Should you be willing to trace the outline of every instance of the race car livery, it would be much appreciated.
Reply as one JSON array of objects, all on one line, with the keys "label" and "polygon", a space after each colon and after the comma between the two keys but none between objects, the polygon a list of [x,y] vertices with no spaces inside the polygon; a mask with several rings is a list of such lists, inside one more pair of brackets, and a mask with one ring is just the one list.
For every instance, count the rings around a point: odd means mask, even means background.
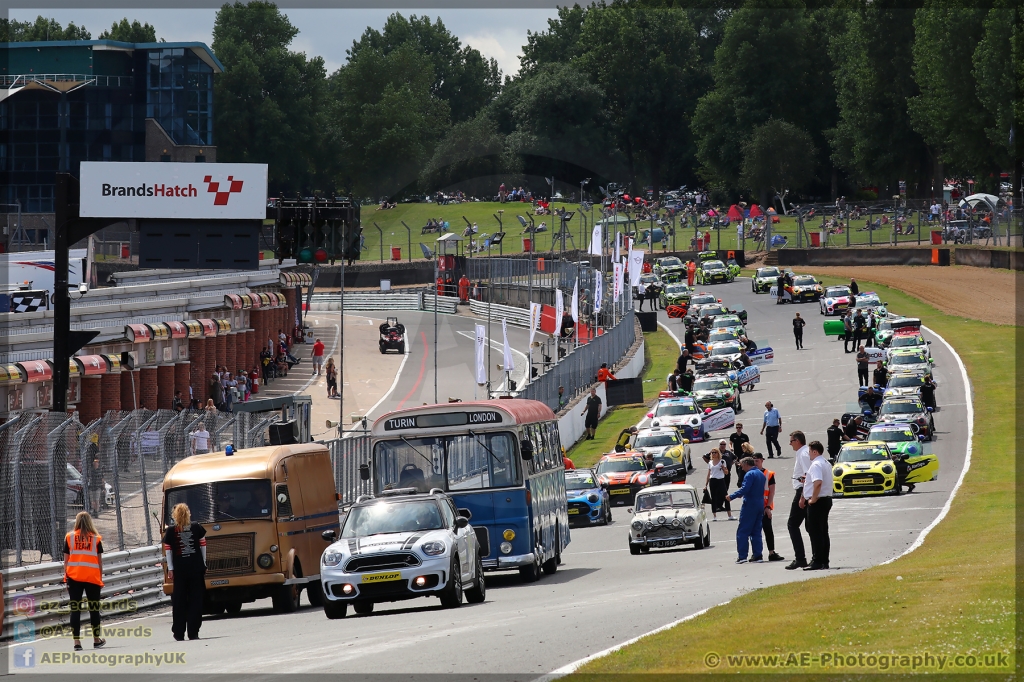
[{"label": "race car livery", "polygon": [[[672,256],[668,256],[660,258],[654,260],[653,272],[666,282],[669,281],[669,276],[673,276],[677,278],[686,278],[686,269],[685,265],[678,257]],[[677,279],[672,281],[679,281]]]},{"label": "race car livery", "polygon": [[877,318],[885,318],[888,314],[886,306],[887,304],[881,301],[876,292],[865,292],[854,297],[851,307],[859,310],[863,313],[869,312]]},{"label": "race car livery", "polygon": [[912,350],[921,352],[930,358],[930,342],[926,341],[919,331],[911,330],[897,330],[895,334],[891,337],[887,346],[887,354],[890,358],[895,351],[905,351]]},{"label": "race car livery", "polygon": [[710,375],[697,378],[693,385],[692,396],[698,408],[703,409],[716,409],[730,407],[737,413],[742,409],[741,400],[741,392],[738,384],[730,379],[727,375]]},{"label": "race car livery", "polygon": [[600,485],[597,473],[591,469],[578,469],[565,471],[565,481],[568,510],[567,508],[569,524],[589,525],[594,524],[607,525],[612,519],[612,513],[609,493]]},{"label": "race car livery", "polygon": [[731,279],[734,280],[740,275],[742,268],[734,258],[726,260],[726,266],[730,275]]},{"label": "race car livery", "polygon": [[875,339],[877,347],[886,347],[890,342],[895,333],[902,331],[906,332],[919,331],[921,326],[921,321],[917,318],[910,318],[902,317],[894,318],[890,316],[883,319],[878,320],[875,331]]},{"label": "race car livery", "polygon": [[915,373],[926,374],[931,372],[931,368],[933,361],[928,355],[928,351],[920,348],[911,348],[907,349],[896,349],[888,352],[888,365],[891,370],[909,373]]},{"label": "race car livery", "polygon": [[702,412],[691,397],[663,398],[647,416],[652,420],[652,426],[674,426],[684,438],[691,442],[701,442],[706,438],[702,426]]},{"label": "race car livery", "polygon": [[722,341],[720,342],[711,343],[710,348],[710,357],[713,359],[724,359],[733,362],[738,361],[743,350],[738,341]]},{"label": "race car livery", "polygon": [[755,274],[751,279],[752,289],[753,293],[768,293],[771,288],[777,284],[778,278],[782,273],[778,267],[764,267],[756,269]]},{"label": "race car livery", "polygon": [[669,459],[663,464],[685,464],[688,470],[692,470],[692,459],[688,442],[680,436],[678,430],[673,427],[652,427],[639,430],[636,435],[631,446],[633,450],[654,455],[656,459],[660,457]]},{"label": "race car livery", "polygon": [[934,440],[934,419],[931,413],[931,408],[925,406],[918,397],[895,397],[884,399],[878,412],[877,422],[887,424],[897,424],[908,425],[912,430],[916,430],[920,439],[925,440]]},{"label": "race car livery", "polygon": [[868,441],[885,442],[893,458],[902,457],[908,468],[904,483],[913,484],[936,480],[938,476],[939,464],[938,456],[931,454],[926,454],[923,447],[914,431],[902,425],[876,425],[871,428],[868,437]]},{"label": "race car livery", "polygon": [[702,285],[720,283],[725,283],[733,281],[734,277],[730,275],[729,271],[723,262],[719,260],[709,260],[701,263],[697,271],[697,282]]},{"label": "race car livery", "polygon": [[645,462],[642,454],[635,452],[609,454],[602,456],[595,469],[600,485],[607,489],[611,506],[624,506],[632,504],[638,491],[649,485],[650,472]]},{"label": "race car livery", "polygon": [[894,397],[919,397],[921,393],[921,388],[925,382],[924,375],[917,373],[900,373],[890,373],[883,395],[885,398]]},{"label": "race car livery", "polygon": [[697,294],[691,294],[690,303],[691,309],[704,305],[714,303],[721,303],[721,300],[714,296],[714,295],[707,292],[701,292]]},{"label": "race car livery", "polygon": [[820,301],[820,314],[828,316],[841,314],[849,309],[852,297],[849,287],[845,286],[831,286],[826,287]]},{"label": "race car livery", "polygon": [[692,543],[695,548],[702,549],[710,546],[710,528],[703,505],[699,503],[696,489],[690,484],[666,484],[651,487],[639,494],[636,499],[633,519],[630,524],[628,543],[631,554],[636,555],[647,552],[653,548],[665,548]]},{"label": "race car livery", "polygon": [[723,327],[725,328],[714,329],[710,332],[708,341],[713,347],[717,343],[733,341],[738,342],[740,335],[739,328],[733,327]]},{"label": "race car livery", "polygon": [[792,277],[792,284],[785,286],[785,291],[789,293],[793,302],[818,301],[821,297],[823,293],[823,289],[816,279],[810,275],[796,275]]},{"label": "race car livery", "polygon": [[666,285],[659,296],[660,302],[662,307],[667,309],[670,305],[687,306],[690,304],[691,300],[692,289],[684,283],[675,283]]},{"label": "race car livery", "polygon": [[876,441],[844,442],[833,466],[833,496],[852,496],[889,494],[895,491],[896,477],[896,468],[885,442]]}]

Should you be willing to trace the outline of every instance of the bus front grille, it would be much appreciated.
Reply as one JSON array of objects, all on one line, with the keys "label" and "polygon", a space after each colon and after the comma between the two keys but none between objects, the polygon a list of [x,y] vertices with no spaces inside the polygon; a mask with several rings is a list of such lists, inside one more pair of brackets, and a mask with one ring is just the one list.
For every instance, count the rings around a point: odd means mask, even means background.
[{"label": "bus front grille", "polygon": [[253,552],[254,542],[254,533],[207,537],[207,576],[219,576],[240,575],[254,572]]}]

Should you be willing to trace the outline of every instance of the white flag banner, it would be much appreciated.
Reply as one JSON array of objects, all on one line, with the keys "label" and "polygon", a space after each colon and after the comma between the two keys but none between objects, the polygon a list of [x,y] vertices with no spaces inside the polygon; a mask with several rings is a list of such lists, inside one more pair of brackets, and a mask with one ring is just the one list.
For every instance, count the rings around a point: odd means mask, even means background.
[{"label": "white flag banner", "polygon": [[599,222],[594,225],[589,253],[592,255],[601,256],[603,252],[603,235],[602,224]]},{"label": "white flag banner", "polygon": [[562,318],[564,314],[564,304],[562,290],[555,288],[555,323],[556,329],[560,329]]},{"label": "white flag banner", "polygon": [[635,251],[630,250],[630,255],[629,270],[631,286],[635,287],[639,286],[642,273],[644,256],[644,252],[639,250]]},{"label": "white flag banner", "polygon": [[476,384],[483,385],[487,382],[486,363],[486,327],[483,325],[475,325],[475,344],[476,356],[475,361],[476,373]]},{"label": "white flag banner", "polygon": [[574,323],[578,325],[579,319],[579,301],[578,279],[574,282],[574,286],[571,303],[571,315]]},{"label": "white flag banner", "polygon": [[529,343],[531,348],[532,348],[536,331],[540,328],[542,308],[541,304],[530,302],[530,332]]},{"label": "white flag banner", "polygon": [[617,301],[621,298],[623,279],[624,279],[623,270],[623,265],[620,261],[613,263],[613,300]]},{"label": "white flag banner", "polygon": [[615,260],[618,261],[621,257],[622,232],[616,232],[615,247]]},{"label": "white flag banner", "polygon": [[600,312],[603,301],[603,273],[598,272],[595,277],[594,294],[594,313]]},{"label": "white flag banner", "polygon": [[514,362],[511,349],[509,343],[507,333],[507,321],[504,317],[502,320],[503,342],[503,371],[510,371],[514,370]]}]

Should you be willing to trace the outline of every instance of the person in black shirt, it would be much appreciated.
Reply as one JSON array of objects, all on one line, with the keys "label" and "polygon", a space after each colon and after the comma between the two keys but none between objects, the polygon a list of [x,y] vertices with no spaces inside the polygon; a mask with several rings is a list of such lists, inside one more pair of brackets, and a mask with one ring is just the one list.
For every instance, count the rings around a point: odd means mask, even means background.
[{"label": "person in black shirt", "polygon": [[783,275],[780,274],[777,279],[777,304],[781,304],[785,301],[783,299],[784,293],[785,279]]},{"label": "person in black shirt", "polygon": [[736,423],[734,433],[730,434],[729,439],[733,451],[738,453],[743,451],[742,444],[751,442],[749,436],[743,432],[743,427],[742,423]]},{"label": "person in black shirt", "polygon": [[[693,347],[695,342],[695,336],[691,327],[687,327],[684,337],[684,344],[688,353],[692,354]],[[685,366],[683,369],[685,370]]]},{"label": "person in black shirt", "polygon": [[856,357],[859,386],[867,386],[869,382],[868,379],[868,369],[870,357],[866,352],[863,346],[859,346]]},{"label": "person in black shirt", "polygon": [[864,337],[866,330],[866,319],[858,309],[855,313],[852,321],[854,333],[853,338],[853,345],[855,349],[860,347],[860,342]]},{"label": "person in black shirt", "polygon": [[859,287],[854,279],[851,278],[851,281],[849,287],[852,295],[855,296],[859,294]]},{"label": "person in black shirt", "polygon": [[679,390],[685,393],[691,393],[694,381],[694,376],[692,370],[686,370],[677,380]]},{"label": "person in black shirt", "polygon": [[744,347],[747,353],[749,353],[757,350],[757,344],[749,339],[745,336],[740,336],[739,341]]},{"label": "person in black shirt", "polygon": [[873,372],[873,382],[874,384],[883,388],[887,385],[888,373],[882,361],[878,361]]},{"label": "person in black shirt", "polygon": [[930,408],[934,411],[936,408],[936,404],[934,392],[936,387],[936,385],[930,374],[924,377],[924,382],[921,387],[921,398],[922,402],[926,408]]},{"label": "person in black shirt", "polygon": [[862,421],[862,417],[859,415],[849,420],[843,429],[846,436],[847,440],[858,440],[859,425]]},{"label": "person in black shirt", "polygon": [[602,401],[598,395],[596,388],[591,388],[591,392],[586,401],[585,411],[580,415],[585,417],[586,439],[590,440],[594,439],[599,418]]},{"label": "person in black shirt", "polygon": [[688,362],[691,360],[690,355],[690,351],[684,348],[678,358],[677,357],[676,369],[681,373],[685,372],[687,367]]},{"label": "person in black shirt", "polygon": [[840,419],[833,419],[832,425],[827,430],[827,451],[833,463],[841,450],[842,442],[847,439],[840,425]]},{"label": "person in black shirt", "polygon": [[189,640],[198,639],[202,618],[205,589],[206,557],[206,531],[200,524],[192,522],[189,507],[179,502],[172,510],[173,525],[168,527],[163,537],[163,544],[167,565],[167,579],[173,583],[172,604],[172,633],[176,641],[183,641],[187,632]]},{"label": "person in black shirt", "polygon": [[675,369],[668,377],[667,382],[667,390],[673,392],[678,392],[678,378],[680,374],[679,370]]},{"label": "person in black shirt", "polygon": [[796,349],[803,349],[802,343],[804,327],[806,323],[799,313],[796,313],[795,317],[792,322],[793,326],[793,331],[796,343]]},{"label": "person in black shirt", "polygon": [[563,338],[567,338],[571,337],[575,329],[575,323],[571,315],[567,310],[563,314],[560,327],[560,336]]}]

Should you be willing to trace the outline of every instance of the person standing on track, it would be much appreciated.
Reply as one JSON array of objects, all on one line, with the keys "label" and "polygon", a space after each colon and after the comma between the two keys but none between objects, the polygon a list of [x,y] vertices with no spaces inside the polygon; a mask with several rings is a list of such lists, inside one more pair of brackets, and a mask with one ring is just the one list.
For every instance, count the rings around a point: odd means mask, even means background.
[{"label": "person standing on track", "polygon": [[851,281],[849,287],[852,295],[855,296],[859,294],[859,287],[855,280],[856,279],[851,278]]},{"label": "person standing on track", "polygon": [[333,357],[329,357],[327,361],[325,370],[327,386],[328,397],[333,398],[338,397],[337,386],[337,367],[335,366]]},{"label": "person standing on track", "polygon": [[784,557],[775,552],[775,538],[772,523],[776,486],[775,472],[764,468],[764,454],[755,452],[752,456],[758,470],[764,475],[766,480],[765,489],[764,510],[762,524],[762,529],[769,554],[768,562],[784,561]]},{"label": "person standing on track", "polygon": [[793,326],[793,331],[796,343],[796,349],[803,349],[803,336],[805,321],[801,316],[800,313],[796,313],[792,322]]},{"label": "person standing on track", "polygon": [[744,457],[739,463],[744,472],[743,486],[726,499],[743,498],[736,535],[738,553],[737,564],[747,563],[748,548],[751,552],[751,562],[763,563],[762,524],[764,518],[766,477],[756,466],[754,458]]},{"label": "person standing on track", "polygon": [[163,537],[163,544],[167,565],[167,579],[173,584],[172,603],[172,633],[176,641],[183,641],[187,632],[189,640],[198,639],[202,621],[205,586],[206,560],[207,549],[205,536],[206,532],[202,525],[192,522],[189,507],[183,503],[178,503],[172,510],[173,525],[168,527]]},{"label": "person standing on track", "polygon": [[772,447],[774,445],[776,451],[781,459],[781,448],[779,444],[778,437],[781,427],[781,416],[779,412],[770,401],[765,403],[765,411],[763,417],[763,421],[760,433],[766,436],[766,446],[768,450],[768,458],[773,458]]},{"label": "person standing on track", "polygon": [[855,349],[859,347],[863,339],[866,332],[866,319],[860,310],[856,310],[852,321],[854,330],[853,345]]},{"label": "person standing on track", "polygon": [[888,373],[883,362],[878,360],[876,367],[873,371],[872,376],[873,383],[883,388],[887,387]]},{"label": "person standing on track", "polygon": [[847,439],[840,424],[840,419],[834,418],[831,426],[827,430],[827,450],[831,461],[834,462],[840,451],[842,446],[842,442]]},{"label": "person standing on track", "polygon": [[806,523],[812,549],[812,561],[804,570],[823,570],[829,568],[830,542],[828,524],[828,517],[832,506],[833,478],[831,466],[823,456],[824,448],[820,442],[814,440],[809,446],[810,463],[801,495],[801,507],[806,509]]},{"label": "person standing on track", "polygon": [[856,356],[857,366],[857,370],[859,386],[869,386],[869,364],[870,358],[863,345],[858,347],[858,351]]},{"label": "person standing on track", "polygon": [[587,398],[585,408],[581,415],[585,417],[586,440],[592,440],[595,438],[597,424],[599,419],[602,402],[601,398],[597,394],[597,388],[592,386],[590,394]]},{"label": "person standing on track", "polygon": [[726,482],[727,466],[718,449],[712,449],[709,454],[708,470],[704,487],[710,492],[713,520],[717,522],[717,513],[722,510],[727,511],[728,517],[732,521],[731,506],[726,507],[727,495],[727,486]]},{"label": "person standing on track", "polygon": [[[803,496],[804,486],[807,470],[810,464],[809,449],[806,443],[805,434],[801,431],[795,431],[790,434],[790,445],[796,453],[792,478],[795,495],[792,501],[790,513],[787,523],[788,529],[794,549],[795,559],[785,567],[789,570],[807,567],[805,548],[800,528],[806,519],[805,505]],[[828,491],[831,492],[831,483]]]},{"label": "person standing on track", "polygon": [[735,432],[729,435],[729,440],[732,446],[733,452],[739,453],[743,451],[743,444],[750,442],[749,436],[743,432],[743,424],[738,422],[735,425]]},{"label": "person standing on track", "polygon": [[324,353],[325,347],[321,340],[318,337],[313,345],[312,352],[313,375],[319,375],[323,372]]},{"label": "person standing on track", "polygon": [[93,638],[93,648],[102,648],[106,642],[101,636],[100,623],[100,606],[102,581],[102,538],[98,533],[89,512],[83,511],[76,515],[73,531],[66,533],[64,547],[64,581],[67,585],[70,601],[70,622],[72,629],[74,650],[80,652],[83,648],[80,639],[82,604],[83,593],[86,598]]},{"label": "person standing on track", "polygon": [[[850,345],[854,340],[853,316],[851,311],[847,310],[844,314],[842,320],[844,327],[844,333],[843,337],[844,345],[844,353],[850,353]],[[854,350],[856,349],[856,345],[854,343]]]}]

